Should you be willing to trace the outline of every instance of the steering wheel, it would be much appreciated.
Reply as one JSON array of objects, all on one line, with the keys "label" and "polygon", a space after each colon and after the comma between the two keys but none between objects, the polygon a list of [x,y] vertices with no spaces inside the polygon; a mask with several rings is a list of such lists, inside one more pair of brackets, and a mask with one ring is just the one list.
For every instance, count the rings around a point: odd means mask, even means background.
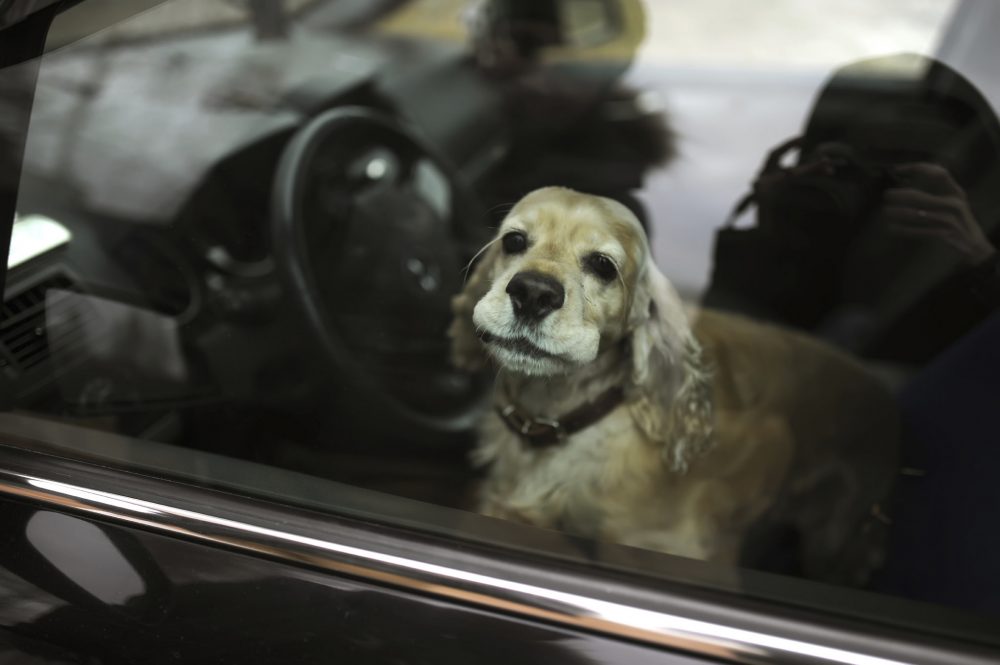
[{"label": "steering wheel", "polygon": [[380,426],[391,418],[408,427],[418,426],[441,432],[456,432],[470,428],[486,396],[487,380],[450,367],[446,329],[451,319],[450,298],[463,287],[462,266],[487,233],[486,216],[469,189],[434,152],[400,121],[370,107],[341,107],[320,114],[294,134],[279,160],[273,192],[273,242],[276,262],[288,288],[336,381]]}]

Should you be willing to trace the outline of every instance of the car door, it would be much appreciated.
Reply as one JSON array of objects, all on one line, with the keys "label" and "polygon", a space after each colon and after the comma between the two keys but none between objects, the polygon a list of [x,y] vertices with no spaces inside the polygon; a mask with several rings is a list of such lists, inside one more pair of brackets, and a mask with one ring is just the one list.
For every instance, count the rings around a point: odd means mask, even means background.
[{"label": "car door", "polygon": [[[497,92],[446,33],[421,20],[428,2],[390,8],[360,20],[340,3],[143,3],[148,12],[97,1],[10,8],[0,16],[0,89],[8,90],[0,133],[0,218],[9,253],[0,350],[5,410],[0,422],[0,662],[54,663],[267,662],[448,663],[988,663],[998,659],[996,616],[972,607],[954,607],[666,554],[486,517],[470,510],[478,474],[466,464],[470,424],[434,403],[477,389],[444,371],[396,372],[378,353],[399,351],[393,320],[352,301],[336,303],[351,364],[332,363],[279,270],[270,232],[247,230],[255,214],[270,224],[271,177],[284,173],[276,163],[318,122],[364,119],[337,137],[376,137],[361,174],[373,181],[407,163],[416,175],[397,191],[333,188],[317,200],[335,207],[348,191],[386,216],[426,222],[465,209],[462,197],[504,187],[489,178],[514,142]],[[311,239],[336,266],[353,260],[381,267],[353,277],[364,288],[391,274],[390,286],[433,294],[448,264],[435,247],[396,263],[365,254],[386,232],[377,226],[341,235],[333,224]],[[586,40],[634,51],[637,3],[594,3],[576,12]],[[276,11],[294,36],[286,45],[253,21]],[[448,110],[422,96],[420,110],[406,114],[408,97],[440,90]],[[390,358],[426,358],[435,349],[415,344]],[[382,398],[355,379],[365,371],[379,378]],[[584,29],[597,17],[611,16],[612,32]],[[320,162],[338,178],[352,170]]]}]

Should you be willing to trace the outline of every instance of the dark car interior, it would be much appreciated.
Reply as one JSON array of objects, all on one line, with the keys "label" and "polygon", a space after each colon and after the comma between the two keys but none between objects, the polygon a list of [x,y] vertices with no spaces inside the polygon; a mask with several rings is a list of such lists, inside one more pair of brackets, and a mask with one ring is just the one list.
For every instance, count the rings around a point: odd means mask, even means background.
[{"label": "dark car interior", "polygon": [[[611,194],[640,211],[634,194],[647,170],[669,156],[669,129],[618,82],[628,58],[587,60],[589,50],[617,39],[634,51],[620,3],[599,3],[581,25],[566,25],[557,3],[498,2],[472,43],[434,43],[378,31],[379,21],[400,5],[389,1],[358,9],[306,2],[273,16],[248,10],[238,20],[182,33],[109,31],[74,40],[72,11],[55,20],[41,69],[18,199],[18,226],[55,224],[57,240],[10,268],[2,323],[3,388],[8,406],[124,434],[290,467],[451,505],[464,502],[470,477],[464,457],[471,421],[481,404],[490,378],[457,373],[446,360],[449,299],[459,290],[470,260],[521,191],[556,182]],[[553,64],[538,55],[541,44],[561,44],[564,56]],[[152,10],[168,16],[170,1]]]}]

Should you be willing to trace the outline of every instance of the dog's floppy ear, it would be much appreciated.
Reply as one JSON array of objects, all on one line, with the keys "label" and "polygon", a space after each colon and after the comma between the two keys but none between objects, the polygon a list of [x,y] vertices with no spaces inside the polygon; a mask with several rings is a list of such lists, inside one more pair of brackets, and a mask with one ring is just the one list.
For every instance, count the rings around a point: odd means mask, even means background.
[{"label": "dog's floppy ear", "polygon": [[676,471],[685,472],[690,460],[708,448],[712,443],[714,418],[710,375],[703,363],[701,347],[693,334],[681,300],[672,285],[648,259],[634,296],[629,316],[631,365],[629,405],[634,419],[642,431],[653,441],[662,445],[665,461]]},{"label": "dog's floppy ear", "polygon": [[500,253],[499,243],[491,241],[470,264],[469,272],[463,290],[452,299],[452,309],[453,319],[447,333],[451,341],[451,360],[456,367],[470,371],[481,369],[487,362],[487,354],[478,336],[472,318],[474,309],[479,300],[487,293],[492,282],[494,264]]}]

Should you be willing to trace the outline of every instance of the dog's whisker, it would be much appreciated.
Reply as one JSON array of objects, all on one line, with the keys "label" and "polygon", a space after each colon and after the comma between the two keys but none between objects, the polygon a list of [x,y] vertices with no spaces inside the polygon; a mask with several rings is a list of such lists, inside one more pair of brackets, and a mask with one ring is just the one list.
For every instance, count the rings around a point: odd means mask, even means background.
[{"label": "dog's whisker", "polygon": [[500,238],[494,238],[488,242],[479,250],[476,253],[470,260],[462,270],[464,274],[464,280],[467,281],[469,274],[469,272],[473,264],[484,252],[488,250],[490,246],[494,244]]},{"label": "dog's whisker", "polygon": [[508,211],[514,207],[517,202],[515,201],[513,202],[506,202],[497,204],[493,206],[486,211],[488,215],[489,214],[497,211],[504,207]]},{"label": "dog's whisker", "polygon": [[[623,303],[631,303],[631,295],[622,275],[619,267],[616,263],[616,276],[618,281],[621,285],[623,292]],[[627,326],[629,313],[628,306],[622,308],[622,324],[624,330]]]}]

